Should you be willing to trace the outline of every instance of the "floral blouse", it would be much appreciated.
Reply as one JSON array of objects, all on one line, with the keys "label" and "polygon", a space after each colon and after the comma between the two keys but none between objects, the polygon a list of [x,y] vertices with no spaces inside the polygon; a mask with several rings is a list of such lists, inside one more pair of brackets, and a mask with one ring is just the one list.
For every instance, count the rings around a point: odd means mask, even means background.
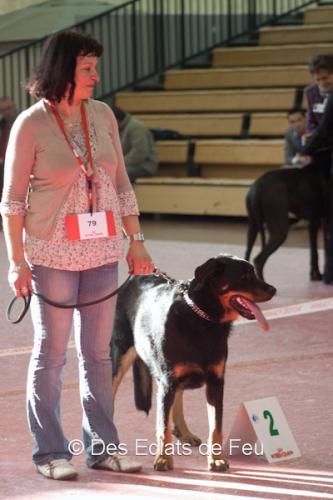
[{"label": "floral blouse", "polygon": [[[84,240],[67,240],[65,229],[65,217],[69,214],[87,213],[89,209],[87,190],[87,182],[84,173],[80,170],[80,174],[58,216],[53,234],[50,240],[42,240],[25,233],[25,251],[27,260],[32,264],[72,271],[79,271],[96,267],[115,262],[124,257],[124,250],[123,239],[109,237]],[[115,202],[114,197],[116,196],[119,210],[113,213],[117,235],[121,234],[122,228],[121,215],[138,215],[139,213],[136,199],[133,190],[118,195],[112,186],[112,182],[103,168],[94,162],[94,178],[97,182],[96,193],[96,211],[110,210]],[[88,156],[83,132],[80,122],[72,128],[66,126],[67,132],[80,155],[87,165]],[[17,201],[10,201],[2,205],[2,215],[25,215],[25,204]],[[96,159],[96,132],[93,126],[90,126],[89,131],[93,159]]]}]

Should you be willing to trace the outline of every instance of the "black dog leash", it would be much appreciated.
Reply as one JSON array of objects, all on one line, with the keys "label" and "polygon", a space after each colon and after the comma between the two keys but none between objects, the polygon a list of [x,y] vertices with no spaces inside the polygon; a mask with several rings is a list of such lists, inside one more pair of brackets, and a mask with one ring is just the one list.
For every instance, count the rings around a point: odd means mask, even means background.
[{"label": "black dog leash", "polygon": [[[7,308],[6,313],[7,320],[13,324],[16,324],[22,321],[28,310],[30,306],[31,298],[32,293],[27,296],[20,297],[16,296],[12,299]],[[101,302],[105,301],[109,299],[120,292],[121,290],[128,282],[132,277],[131,273],[127,278],[119,287],[109,294],[99,299],[93,301],[80,304],[64,304],[53,301],[49,299],[43,295],[35,292],[31,292],[35,295],[40,298],[45,302],[50,305],[59,308],[66,309],[81,308],[97,304]],[[24,303],[24,307],[22,313],[14,321],[11,317],[11,313],[15,303],[19,299],[23,299]]]}]

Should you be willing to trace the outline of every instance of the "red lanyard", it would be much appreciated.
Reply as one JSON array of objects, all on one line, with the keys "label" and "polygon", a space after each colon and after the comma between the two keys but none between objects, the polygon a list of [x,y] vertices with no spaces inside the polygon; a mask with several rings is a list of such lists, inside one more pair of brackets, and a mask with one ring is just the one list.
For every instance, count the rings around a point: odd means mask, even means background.
[{"label": "red lanyard", "polygon": [[[76,150],[73,146],[69,138],[62,120],[57,109],[54,104],[48,101],[47,103],[50,107],[53,113],[59,127],[65,139],[77,161],[79,167],[85,175],[87,180],[87,185],[89,205],[89,209],[91,214],[93,213],[93,191],[92,187],[93,181],[93,173],[89,174],[85,166],[83,161]],[[93,170],[93,161],[91,147],[89,138],[88,127],[86,112],[84,105],[81,103],[80,109],[83,129],[85,138],[86,146],[88,154],[90,167],[91,171]]]}]

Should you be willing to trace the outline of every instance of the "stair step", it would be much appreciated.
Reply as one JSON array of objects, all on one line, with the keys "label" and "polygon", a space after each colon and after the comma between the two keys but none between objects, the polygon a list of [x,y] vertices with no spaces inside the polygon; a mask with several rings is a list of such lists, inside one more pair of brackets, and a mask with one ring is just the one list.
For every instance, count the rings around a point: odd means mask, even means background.
[{"label": "stair step", "polygon": [[242,47],[240,48],[225,48],[215,49],[213,53],[213,67],[232,67],[243,66],[292,65],[307,64],[312,56],[319,53],[333,53],[333,48],[332,44],[294,44],[296,45],[276,46]]},{"label": "stair step", "polygon": [[190,112],[194,113],[207,112],[232,111],[236,112],[257,111],[286,111],[295,105],[296,92],[295,88],[278,89],[266,89],[255,90],[212,90],[208,92],[204,91],[190,91],[127,93],[117,93],[115,101],[117,106],[131,113],[177,113]]},{"label": "stair step", "polygon": [[327,43],[333,41],[333,24],[325,24],[305,25],[294,27],[285,27],[261,28],[260,32],[259,41],[259,45],[279,45],[302,44],[308,44],[310,39],[312,43]]},{"label": "stair step", "polygon": [[207,70],[173,70],[165,73],[165,90],[194,89],[252,88],[269,87],[280,87],[303,86],[311,83],[311,78],[307,65],[289,66],[267,66],[264,68],[260,66],[248,67],[242,67],[222,69],[218,68]]}]

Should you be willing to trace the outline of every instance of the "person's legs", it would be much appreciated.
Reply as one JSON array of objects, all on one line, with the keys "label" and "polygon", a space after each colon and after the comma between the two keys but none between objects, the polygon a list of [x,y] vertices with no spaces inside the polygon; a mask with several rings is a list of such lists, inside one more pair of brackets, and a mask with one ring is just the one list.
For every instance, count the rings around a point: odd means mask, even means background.
[{"label": "person's legs", "polygon": [[331,173],[329,181],[329,211],[327,220],[325,222],[324,232],[325,236],[325,253],[324,260],[325,258],[323,280],[325,284],[333,285],[333,159],[332,162]]},{"label": "person's legs", "polygon": [[142,177],[150,177],[153,175],[152,174],[139,165],[126,165],[126,170],[131,183],[133,184],[136,180],[137,178]]},{"label": "person's legs", "polygon": [[[83,432],[85,447],[87,455],[87,465],[91,467],[104,459],[108,454],[105,447],[113,444],[113,450],[109,447],[110,452],[116,452],[119,441],[117,431],[113,422],[112,393],[112,371],[110,355],[110,345],[116,301],[116,295],[110,299],[93,306],[82,308],[75,312],[75,336],[79,361],[81,399],[83,410]],[[79,303],[87,302],[105,296],[117,288],[118,274],[118,265],[115,263],[80,272],[79,298]]]},{"label": "person's legs", "polygon": [[[35,443],[33,458],[34,463],[38,465],[46,464],[54,459],[71,459],[71,454],[68,449],[68,442],[64,436],[61,426],[60,411],[61,375],[62,369],[66,361],[66,351],[71,329],[73,314],[73,309],[66,310],[47,305],[44,301],[33,295],[31,303],[31,313],[35,331],[34,344],[29,367],[27,385],[27,408],[29,424]],[[76,303],[79,277],[79,272],[64,271],[48,268],[41,266],[32,266],[34,291],[41,293],[51,299],[63,303]]]}]

